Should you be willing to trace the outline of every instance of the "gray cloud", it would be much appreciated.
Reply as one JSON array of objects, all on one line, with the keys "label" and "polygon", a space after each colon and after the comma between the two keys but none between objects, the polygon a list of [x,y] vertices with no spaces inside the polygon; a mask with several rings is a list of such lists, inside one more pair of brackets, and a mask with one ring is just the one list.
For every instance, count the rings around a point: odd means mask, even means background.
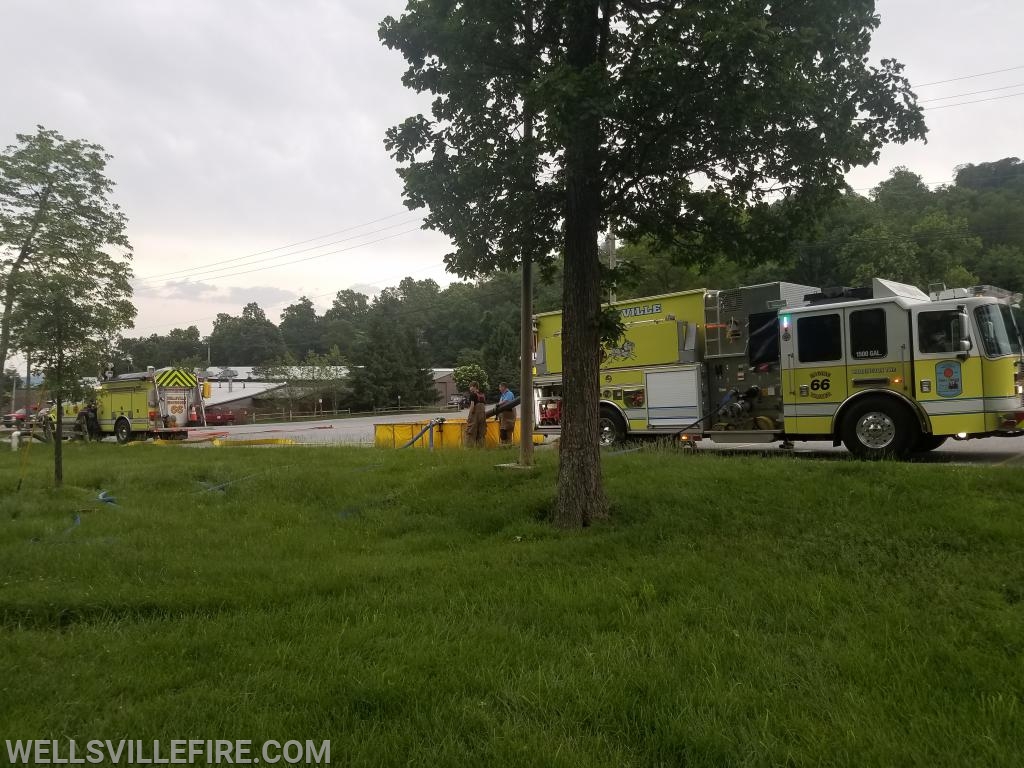
[{"label": "gray cloud", "polygon": [[[398,283],[405,275],[448,282],[440,264],[450,245],[438,234],[417,232],[324,258],[244,275],[226,269],[222,277],[190,270],[402,212],[401,185],[382,143],[385,129],[429,107],[429,100],[402,88],[403,59],[377,41],[377,25],[384,16],[401,14],[407,0],[163,0],[5,0],[3,10],[3,53],[8,66],[0,68],[0,145],[12,143],[16,132],[33,132],[36,123],[102,144],[114,157],[108,173],[117,183],[116,198],[130,219],[129,236],[136,247],[135,272],[141,277],[169,274],[176,282],[142,281],[137,292],[138,328],[151,332],[195,323],[207,330],[216,312],[238,313],[247,301],[258,301],[271,317],[304,293],[324,307],[337,291],[350,286],[367,294]],[[874,40],[873,57],[894,56],[905,63],[912,83],[926,83],[1020,64],[1019,31],[1024,24],[1024,4],[993,0],[878,0],[882,22]],[[905,164],[932,182],[951,178],[954,165],[1021,154],[1018,131],[1024,120],[1024,97],[925,113],[932,129],[928,143],[886,149],[878,166],[853,172],[849,182],[860,189],[876,185],[894,165]],[[1024,70],[1006,75],[920,89],[922,99],[1023,82]],[[198,282],[179,279],[196,273]]]},{"label": "gray cloud", "polygon": [[256,302],[265,309],[292,302],[299,298],[299,294],[292,291],[270,286],[241,287],[225,286],[193,281],[177,281],[171,280],[159,286],[148,286],[140,285],[135,287],[134,294],[137,299],[170,301],[181,300],[220,304],[238,304],[238,315],[246,303]]},{"label": "gray cloud", "polygon": [[37,62],[4,80],[6,107],[0,125],[10,136],[14,130],[31,131],[36,122],[101,143],[116,157],[110,171],[119,184],[118,196],[136,227],[172,233],[184,224],[197,236],[221,233],[227,225],[284,241],[303,234],[400,210],[399,184],[383,146],[383,130],[417,109],[414,98],[399,85],[402,60],[376,43],[376,24],[397,2],[272,2],[212,3],[199,0],[142,3],[128,0],[84,4],[74,0],[17,3],[5,12],[8,30],[46,30],[45,35],[15,34],[4,40],[8,60]]}]

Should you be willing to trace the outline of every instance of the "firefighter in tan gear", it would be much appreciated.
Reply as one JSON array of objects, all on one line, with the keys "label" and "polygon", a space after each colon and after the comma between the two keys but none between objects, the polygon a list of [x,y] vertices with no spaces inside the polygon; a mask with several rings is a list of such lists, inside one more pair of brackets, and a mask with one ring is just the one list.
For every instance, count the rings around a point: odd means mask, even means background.
[{"label": "firefighter in tan gear", "polygon": [[500,444],[509,445],[512,441],[516,418],[515,405],[514,407],[515,397],[505,382],[500,382],[498,386],[500,394],[496,415],[499,423]]},{"label": "firefighter in tan gear", "polygon": [[486,413],[485,396],[480,390],[478,382],[470,382],[469,391],[469,411],[467,416],[466,433],[466,444],[471,447],[481,447],[485,444],[486,426]]}]

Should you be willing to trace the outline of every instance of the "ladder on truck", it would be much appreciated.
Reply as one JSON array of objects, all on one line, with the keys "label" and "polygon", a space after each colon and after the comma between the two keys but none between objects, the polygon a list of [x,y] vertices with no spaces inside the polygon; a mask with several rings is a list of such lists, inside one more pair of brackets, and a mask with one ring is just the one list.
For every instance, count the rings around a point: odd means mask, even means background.
[{"label": "ladder on truck", "polygon": [[707,290],[704,297],[704,308],[705,330],[704,338],[705,344],[705,359],[720,356],[722,351],[722,338],[721,334],[724,327],[721,322],[720,291],[716,290]]}]

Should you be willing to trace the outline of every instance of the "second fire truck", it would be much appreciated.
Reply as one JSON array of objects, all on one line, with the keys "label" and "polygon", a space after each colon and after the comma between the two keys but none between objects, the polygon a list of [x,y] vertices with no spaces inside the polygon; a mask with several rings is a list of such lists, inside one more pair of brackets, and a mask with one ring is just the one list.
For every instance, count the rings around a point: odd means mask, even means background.
[{"label": "second fire truck", "polygon": [[151,367],[145,372],[125,374],[102,381],[96,397],[96,418],[100,433],[114,435],[119,443],[151,437],[166,439],[182,439],[188,436],[187,427],[206,424],[203,402],[204,386],[194,372],[174,367],[155,370]]}]

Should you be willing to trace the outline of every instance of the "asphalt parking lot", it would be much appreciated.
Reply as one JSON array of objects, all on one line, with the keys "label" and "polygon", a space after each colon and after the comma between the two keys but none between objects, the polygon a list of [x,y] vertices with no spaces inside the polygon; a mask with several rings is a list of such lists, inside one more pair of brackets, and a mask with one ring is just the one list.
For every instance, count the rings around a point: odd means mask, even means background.
[{"label": "asphalt parking lot", "polygon": [[[419,422],[441,417],[451,419],[465,418],[462,411],[449,412],[393,414],[305,422],[237,425],[227,428],[190,431],[195,436],[213,432],[227,440],[245,440],[275,438],[291,440],[298,444],[319,445],[374,445],[374,424]],[[952,439],[935,451],[912,457],[913,462],[948,464],[1024,465],[1024,437],[957,441]],[[778,444],[745,444],[717,445],[705,439],[696,447],[696,451],[712,451],[726,454],[775,455],[789,454],[810,459],[825,458],[836,460],[854,460],[843,446],[835,447],[829,442],[812,442],[796,443],[792,449],[781,449]]]},{"label": "asphalt parking lot", "polygon": [[[433,413],[394,413],[312,421],[239,424],[227,427],[189,429],[190,440],[201,446],[210,446],[215,438],[222,443],[283,443],[312,446],[344,445],[370,447],[374,446],[374,425],[379,424],[422,422],[435,418],[464,419],[465,411],[450,411]],[[916,463],[1015,466],[1024,466],[1024,437],[957,441],[952,439],[935,451],[913,456],[910,460]],[[696,452],[714,452],[727,455],[760,455],[768,457],[788,455],[809,459],[855,460],[842,446],[835,447],[829,442],[799,442],[789,449],[783,449],[777,444],[740,443],[723,445],[704,440],[695,447]],[[0,430],[0,439],[9,439],[10,430]]]}]

